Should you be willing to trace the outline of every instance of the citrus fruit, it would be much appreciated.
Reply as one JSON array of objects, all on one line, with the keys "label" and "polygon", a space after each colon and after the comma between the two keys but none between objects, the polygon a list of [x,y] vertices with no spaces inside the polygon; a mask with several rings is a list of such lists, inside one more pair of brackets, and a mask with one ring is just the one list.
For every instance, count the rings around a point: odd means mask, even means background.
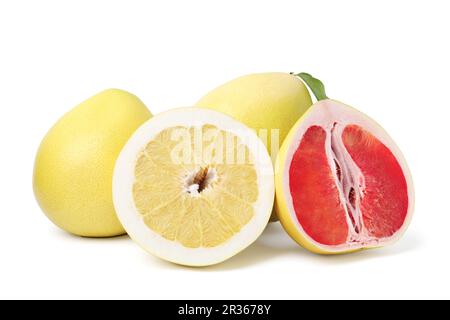
[{"label": "citrus fruit", "polygon": [[288,73],[274,72],[270,73],[261,73],[246,75],[230,81],[213,90],[207,94],[196,103],[196,106],[210,108],[225,113],[242,122],[251,128],[257,130],[257,133],[266,145],[271,156],[275,161],[278,149],[292,126],[312,104],[308,90],[302,81],[297,77]]},{"label": "citrus fruit", "polygon": [[122,150],[115,166],[113,182],[113,200],[119,218],[131,238],[147,251],[163,259],[183,265],[194,266],[211,265],[226,260],[251,244],[263,231],[269,219],[274,199],[273,167],[265,147],[252,130],[228,116],[211,110],[190,107],[171,110],[153,117],[136,131]]},{"label": "citrus fruit", "polygon": [[[213,109],[227,114],[240,121],[255,130],[266,146],[274,163],[280,146],[290,129],[294,124],[312,104],[311,98],[307,88],[299,78],[289,73],[273,72],[246,75],[230,81],[213,90],[207,94],[196,103],[197,106]],[[276,215],[272,214],[271,221],[277,221]]]},{"label": "citrus fruit", "polygon": [[320,101],[312,106],[290,131],[280,150],[276,165],[276,206],[281,223],[292,238],[306,248],[316,253],[333,254],[354,251],[364,248],[380,247],[398,240],[406,229],[412,216],[414,201],[414,194],[411,176],[405,160],[399,149],[384,129],[364,114],[344,104],[327,98],[320,82],[306,74],[306,81],[312,81],[312,88]]},{"label": "citrus fruit", "polygon": [[77,235],[91,237],[105,237],[123,234],[124,230],[116,216],[112,200],[112,177],[115,160],[123,146],[137,127],[151,117],[151,113],[137,97],[128,92],[116,89],[111,89],[102,92],[85,101],[67,113],[51,128],[42,141],[36,155],[33,178],[33,188],[38,203],[49,219],[62,229]]}]

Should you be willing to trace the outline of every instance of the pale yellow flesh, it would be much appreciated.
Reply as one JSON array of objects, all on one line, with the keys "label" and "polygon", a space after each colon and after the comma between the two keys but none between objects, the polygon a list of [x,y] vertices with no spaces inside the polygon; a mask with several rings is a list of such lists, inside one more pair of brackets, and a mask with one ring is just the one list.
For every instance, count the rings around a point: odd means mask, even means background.
[{"label": "pale yellow flesh", "polygon": [[[195,145],[194,131],[200,129],[204,135],[208,134],[213,137],[230,134],[211,126],[206,125],[201,128],[184,128],[176,127],[165,129],[149,142],[138,156],[135,168],[135,182],[133,186],[133,197],[136,208],[143,217],[145,223],[149,228],[169,241],[175,241],[188,248],[215,247],[227,241],[252,219],[254,215],[253,203],[257,201],[258,197],[257,175],[248,148],[240,143],[237,137],[233,136],[237,148],[230,149],[216,142],[221,140],[213,138],[199,149]],[[206,168],[215,172],[215,179],[201,192],[195,195],[188,193],[186,182],[189,176]],[[177,130],[189,133],[189,141],[186,145],[190,148],[188,161],[181,163],[174,161],[173,153],[180,141],[173,140],[173,133]],[[232,153],[232,158],[237,159],[235,153],[242,147],[246,156],[244,163],[227,163],[223,157],[215,157],[216,154]],[[207,150],[213,150],[213,156],[206,156]],[[198,154],[198,150],[202,150],[203,154]]]},{"label": "pale yellow flesh", "polygon": [[97,94],[79,105],[62,117],[50,130],[42,141],[36,156],[33,179],[34,192],[39,205],[51,221],[64,230],[77,235],[89,237],[105,237],[121,235],[125,232],[116,216],[112,199],[112,177],[115,161],[120,151],[133,132],[144,122],[150,118],[151,114],[142,102],[135,96],[122,90],[110,89]]}]

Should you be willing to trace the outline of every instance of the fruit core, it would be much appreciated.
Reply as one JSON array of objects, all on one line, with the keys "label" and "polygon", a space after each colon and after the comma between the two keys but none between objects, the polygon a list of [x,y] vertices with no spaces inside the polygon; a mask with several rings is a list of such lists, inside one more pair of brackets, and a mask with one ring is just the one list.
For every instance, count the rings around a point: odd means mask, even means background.
[{"label": "fruit core", "polygon": [[206,166],[194,171],[187,177],[185,185],[186,192],[192,196],[197,196],[205,190],[214,184],[214,182],[218,180],[217,173],[215,169],[211,167]]},{"label": "fruit core", "polygon": [[406,180],[401,167],[393,153],[379,139],[359,125],[333,122],[329,126],[313,125],[306,129],[293,156],[289,171],[289,181],[294,210],[300,224],[306,233],[315,241],[323,245],[337,246],[342,245],[369,246],[376,245],[383,239],[393,236],[403,225],[408,211],[408,196]]}]

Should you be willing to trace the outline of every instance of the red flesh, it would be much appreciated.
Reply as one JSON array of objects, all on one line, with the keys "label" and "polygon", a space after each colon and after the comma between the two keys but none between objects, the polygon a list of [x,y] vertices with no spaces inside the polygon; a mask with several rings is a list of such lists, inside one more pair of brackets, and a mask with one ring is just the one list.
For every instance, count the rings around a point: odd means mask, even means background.
[{"label": "red flesh", "polygon": [[290,168],[290,189],[296,214],[298,219],[306,233],[315,240],[323,244],[330,245],[343,243],[346,241],[348,232],[344,209],[343,209],[339,199],[339,193],[336,187],[335,181],[325,153],[325,146],[326,132],[320,126],[313,126],[308,129],[304,135],[299,147],[294,154]]},{"label": "red flesh", "polygon": [[[344,207],[355,203],[341,203],[336,180],[326,154],[325,144],[327,132],[321,126],[311,126],[306,131],[298,147],[293,156],[289,171],[290,190],[296,215],[305,232],[318,243],[325,245],[340,245],[348,242],[349,230]],[[369,132],[356,125],[347,125],[342,134],[343,145],[364,177],[365,185],[359,206],[366,235],[370,238],[383,238],[391,236],[400,229],[404,222],[408,211],[408,199],[406,179],[396,158],[388,148]],[[350,194],[350,202],[354,202],[354,194]],[[341,175],[340,168],[336,175]],[[355,223],[350,215],[349,219]],[[362,230],[355,230],[358,234]]]}]

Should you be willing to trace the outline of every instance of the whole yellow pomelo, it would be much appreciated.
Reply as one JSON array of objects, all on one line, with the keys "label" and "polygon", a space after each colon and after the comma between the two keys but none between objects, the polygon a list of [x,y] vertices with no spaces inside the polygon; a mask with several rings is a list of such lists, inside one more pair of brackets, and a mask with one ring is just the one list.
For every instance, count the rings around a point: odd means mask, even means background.
[{"label": "whole yellow pomelo", "polygon": [[[312,104],[311,97],[304,83],[297,76],[287,73],[273,72],[246,75],[233,80],[222,85],[205,95],[196,105],[200,107],[210,108],[225,113],[242,122],[251,128],[256,130],[266,145],[274,163],[278,150],[290,129],[303,114]],[[273,142],[271,137],[278,140]]]},{"label": "whole yellow pomelo", "polygon": [[[288,73],[273,72],[246,75],[233,80],[222,85],[205,95],[196,105],[200,107],[210,108],[227,114],[242,122],[251,128],[255,129],[265,144],[274,164],[279,149],[291,128],[313,103],[305,83],[296,76]],[[274,211],[270,221],[278,220]]]},{"label": "whole yellow pomelo", "polygon": [[64,230],[77,235],[91,237],[104,237],[120,235],[125,232],[117,217],[113,206],[112,195],[112,178],[115,162],[122,148],[134,131],[144,122],[152,116],[144,104],[133,94],[117,89],[110,89],[102,92],[81,103],[62,117],[49,131],[40,144],[35,161],[33,180],[34,193],[40,206],[51,221]]}]

